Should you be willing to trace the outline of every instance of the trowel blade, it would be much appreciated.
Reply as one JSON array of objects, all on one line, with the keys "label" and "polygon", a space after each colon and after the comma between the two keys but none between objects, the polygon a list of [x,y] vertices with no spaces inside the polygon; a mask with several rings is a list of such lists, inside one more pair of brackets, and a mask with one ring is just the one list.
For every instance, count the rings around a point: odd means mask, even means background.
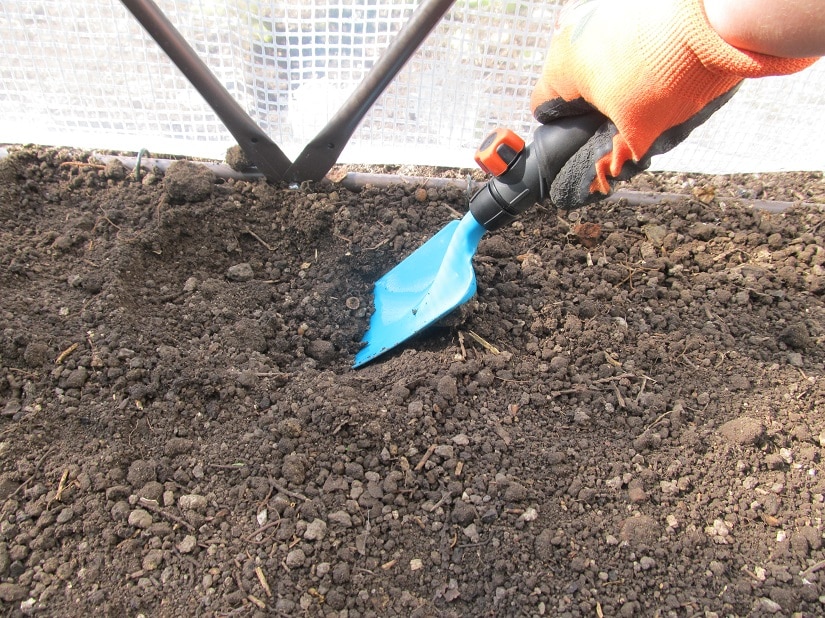
[{"label": "trowel blade", "polygon": [[368,344],[356,354],[354,367],[359,367],[407,340],[469,300],[476,293],[476,279],[471,260],[485,231],[469,212],[462,220],[449,223],[428,241],[376,282],[374,293],[375,310],[371,318],[369,329],[362,340]]}]

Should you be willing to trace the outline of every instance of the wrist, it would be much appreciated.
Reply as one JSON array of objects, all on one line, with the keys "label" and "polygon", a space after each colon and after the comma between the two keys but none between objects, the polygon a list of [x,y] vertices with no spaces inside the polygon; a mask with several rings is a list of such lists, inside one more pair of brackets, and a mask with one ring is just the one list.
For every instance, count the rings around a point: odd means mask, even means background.
[{"label": "wrist", "polygon": [[741,50],[785,58],[801,58],[825,55],[825,20],[819,7],[809,0],[703,0],[704,10],[710,25],[727,43]]},{"label": "wrist", "polygon": [[686,29],[688,42],[701,63],[711,71],[741,78],[753,78],[794,73],[805,68],[814,62],[814,58],[792,58],[780,57],[739,47],[724,37],[736,40],[730,33],[736,27],[730,16],[736,16],[735,9],[726,9],[732,4],[726,0],[681,0],[684,13],[682,19]]}]

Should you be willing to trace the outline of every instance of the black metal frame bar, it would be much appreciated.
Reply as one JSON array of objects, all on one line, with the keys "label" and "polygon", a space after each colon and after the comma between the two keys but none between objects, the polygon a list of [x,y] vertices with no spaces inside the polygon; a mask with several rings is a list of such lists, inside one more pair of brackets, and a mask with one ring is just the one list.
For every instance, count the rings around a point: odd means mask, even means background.
[{"label": "black metal frame bar", "polygon": [[122,0],[122,2],[213,109],[250,160],[267,179],[274,182],[285,180],[293,182],[322,179],[335,163],[360,122],[375,102],[453,4],[454,0],[424,0],[355,90],[331,119],[305,147],[293,163],[237,103],[153,0]]}]

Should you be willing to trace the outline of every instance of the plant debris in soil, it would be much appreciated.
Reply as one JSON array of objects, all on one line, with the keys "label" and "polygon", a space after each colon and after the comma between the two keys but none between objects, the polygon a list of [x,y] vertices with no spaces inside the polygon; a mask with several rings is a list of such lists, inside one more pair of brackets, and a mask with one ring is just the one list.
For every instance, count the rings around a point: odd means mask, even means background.
[{"label": "plant debris in soil", "polygon": [[[351,192],[328,181],[292,189],[260,182],[217,181],[204,166],[177,162],[165,174],[147,170],[139,181],[116,160],[104,166],[75,151],[17,148],[0,163],[0,602],[5,615],[402,616],[816,616],[825,610],[823,523],[825,260],[821,174],[713,178],[646,174],[629,187],[685,194],[642,207],[611,199],[572,214],[538,206],[510,227],[484,238],[475,261],[479,294],[456,314],[361,370],[350,369],[370,316],[374,282],[467,206],[462,191],[406,184]],[[780,214],[724,202],[724,196],[806,201]],[[696,184],[715,187],[701,199],[692,191]]]}]

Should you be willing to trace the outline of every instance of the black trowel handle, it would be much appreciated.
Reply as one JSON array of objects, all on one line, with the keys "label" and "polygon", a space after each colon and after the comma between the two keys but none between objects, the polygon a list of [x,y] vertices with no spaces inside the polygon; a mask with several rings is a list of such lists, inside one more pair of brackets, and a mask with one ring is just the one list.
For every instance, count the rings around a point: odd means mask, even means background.
[{"label": "black trowel handle", "polygon": [[523,212],[548,196],[551,184],[564,165],[593,135],[605,121],[605,117],[598,114],[590,114],[580,116],[564,118],[549,124],[540,126],[533,134],[533,142],[525,147],[509,165],[504,172],[487,182],[470,200],[470,210],[477,221],[488,230],[492,231],[512,222]]}]

